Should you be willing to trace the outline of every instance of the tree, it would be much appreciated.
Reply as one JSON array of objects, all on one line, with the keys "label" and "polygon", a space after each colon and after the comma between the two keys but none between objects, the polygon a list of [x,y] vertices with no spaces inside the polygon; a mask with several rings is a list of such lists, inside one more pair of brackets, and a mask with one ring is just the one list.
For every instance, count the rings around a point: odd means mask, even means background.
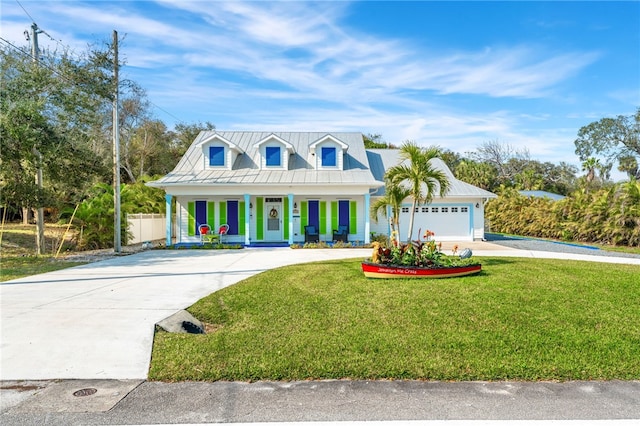
[{"label": "tree", "polygon": [[470,153],[471,158],[476,161],[488,163],[496,169],[497,173],[498,184],[514,185],[514,181],[515,175],[523,170],[522,165],[531,159],[528,150],[517,150],[508,144],[501,143],[496,140],[483,143],[477,149],[475,153]]},{"label": "tree", "polygon": [[366,134],[368,135],[363,135],[364,145],[366,149],[387,149],[391,147],[382,139],[382,134]]},{"label": "tree", "polygon": [[498,185],[498,176],[497,169],[492,165],[486,162],[479,162],[472,160],[462,160],[455,169],[455,174],[458,179],[489,191],[493,191]]},{"label": "tree", "polygon": [[614,162],[620,163],[620,170],[626,172],[630,178],[640,179],[640,170],[637,166],[640,156],[640,106],[634,114],[628,116],[620,115],[615,118],[604,118],[580,128],[575,144],[576,148],[575,152],[583,162],[592,157],[602,157],[604,166],[610,169]]},{"label": "tree", "polygon": [[[9,46],[0,49],[0,69],[2,80],[0,91],[0,150],[2,154],[2,166],[0,170],[0,180],[4,204],[34,208],[52,207],[59,202],[61,192],[72,196],[90,186],[105,164],[104,159],[95,157],[91,152],[89,131],[95,122],[101,104],[109,101],[103,97],[108,80],[92,55],[86,55],[79,59],[72,58],[67,52],[43,56],[36,62],[23,50]],[[44,249],[40,243],[45,231],[40,223],[36,240],[37,253],[42,254]],[[45,182],[41,188],[33,181],[36,169],[41,169]]]},{"label": "tree", "polygon": [[414,142],[407,141],[400,147],[400,157],[403,161],[399,164],[389,169],[385,175],[385,179],[396,185],[401,186],[409,190],[409,192],[413,199],[407,239],[407,243],[410,243],[412,239],[415,210],[418,204],[429,204],[432,200],[437,191],[441,197],[445,196],[449,189],[449,182],[444,172],[437,169],[432,165],[431,160],[439,157],[440,152],[437,147],[432,147],[424,149],[420,147]]},{"label": "tree", "polygon": [[394,237],[396,242],[399,242],[399,219],[402,203],[407,198],[411,195],[410,189],[387,181],[385,184],[385,194],[373,203],[370,209],[370,216],[377,222],[380,212],[386,218],[388,214],[386,209],[390,206],[391,210],[390,222],[392,233],[392,240]]},{"label": "tree", "polygon": [[215,130],[215,125],[208,121],[204,123],[199,122],[190,124],[184,123],[176,124],[174,130],[171,134],[171,150],[174,161],[173,166],[175,166],[201,131],[210,131]]}]

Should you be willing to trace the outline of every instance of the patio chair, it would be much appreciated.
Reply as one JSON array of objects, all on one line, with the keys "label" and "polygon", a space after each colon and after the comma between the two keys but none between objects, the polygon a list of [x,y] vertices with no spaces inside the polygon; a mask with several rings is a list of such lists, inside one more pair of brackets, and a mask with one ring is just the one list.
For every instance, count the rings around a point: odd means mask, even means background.
[{"label": "patio chair", "polygon": [[312,242],[318,242],[319,240],[319,233],[315,226],[311,225],[309,225],[304,227],[305,231],[305,243]]},{"label": "patio chair", "polygon": [[207,223],[199,225],[198,230],[199,230],[200,242],[203,245],[205,241],[210,242],[208,238],[210,234],[211,228]]},{"label": "patio chair", "polygon": [[218,230],[218,235],[220,243],[223,243],[223,237],[227,235],[228,234],[229,226],[228,224],[221,224]]},{"label": "patio chair", "polygon": [[333,230],[333,236],[332,240],[335,242],[339,241],[344,242],[348,242],[348,226],[344,225],[340,225],[337,230]]}]

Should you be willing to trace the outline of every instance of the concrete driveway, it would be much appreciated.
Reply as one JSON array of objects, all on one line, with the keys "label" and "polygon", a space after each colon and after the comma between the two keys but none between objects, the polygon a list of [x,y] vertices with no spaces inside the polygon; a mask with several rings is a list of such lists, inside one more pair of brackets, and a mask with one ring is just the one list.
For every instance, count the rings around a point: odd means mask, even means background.
[{"label": "concrete driveway", "polygon": [[0,340],[1,346],[0,380],[87,379],[146,379],[150,361],[155,324],[178,311],[186,308],[204,296],[265,270],[296,263],[341,258],[366,257],[370,255],[370,249],[331,250],[298,250],[269,248],[231,251],[203,250],[154,250],[16,280],[0,283],[1,329]]},{"label": "concrete driveway", "polygon": [[[287,247],[228,251],[204,250],[154,250],[36,276],[0,283],[1,328],[0,341],[0,380],[95,379],[146,379],[150,361],[155,324],[209,294],[267,269],[298,263],[343,258],[367,258],[371,249],[344,249],[291,250]],[[471,246],[475,255],[572,258],[572,255],[515,250],[487,243],[476,242],[469,244],[461,243],[461,247]],[[640,264],[640,259],[619,259],[573,255],[580,260],[610,261]]]}]

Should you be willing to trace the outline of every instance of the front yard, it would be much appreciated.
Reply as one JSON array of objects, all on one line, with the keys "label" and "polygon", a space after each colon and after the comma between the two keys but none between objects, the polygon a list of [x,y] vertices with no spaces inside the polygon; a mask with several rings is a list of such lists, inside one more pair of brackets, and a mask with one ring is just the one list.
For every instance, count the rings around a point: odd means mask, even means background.
[{"label": "front yard", "polygon": [[358,260],[324,262],[274,269],[215,293],[193,305],[189,310],[209,325],[210,333],[205,335],[156,333],[149,378],[170,381],[195,380],[290,380],[323,379],[530,380],[640,379],[640,267],[571,261],[503,258],[481,258],[484,272],[475,276],[437,280],[373,280],[363,278]]}]

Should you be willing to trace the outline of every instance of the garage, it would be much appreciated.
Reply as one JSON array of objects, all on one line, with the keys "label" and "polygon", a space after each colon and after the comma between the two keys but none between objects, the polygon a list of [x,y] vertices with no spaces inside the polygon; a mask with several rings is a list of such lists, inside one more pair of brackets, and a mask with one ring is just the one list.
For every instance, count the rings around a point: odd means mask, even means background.
[{"label": "garage", "polygon": [[[439,241],[468,241],[473,240],[472,204],[430,204],[430,205],[417,207],[414,219],[414,223],[412,239],[423,239],[424,231],[429,230],[435,233],[435,239]],[[400,237],[402,240],[406,239],[410,220],[410,206],[406,206],[401,208],[400,223]]]}]

